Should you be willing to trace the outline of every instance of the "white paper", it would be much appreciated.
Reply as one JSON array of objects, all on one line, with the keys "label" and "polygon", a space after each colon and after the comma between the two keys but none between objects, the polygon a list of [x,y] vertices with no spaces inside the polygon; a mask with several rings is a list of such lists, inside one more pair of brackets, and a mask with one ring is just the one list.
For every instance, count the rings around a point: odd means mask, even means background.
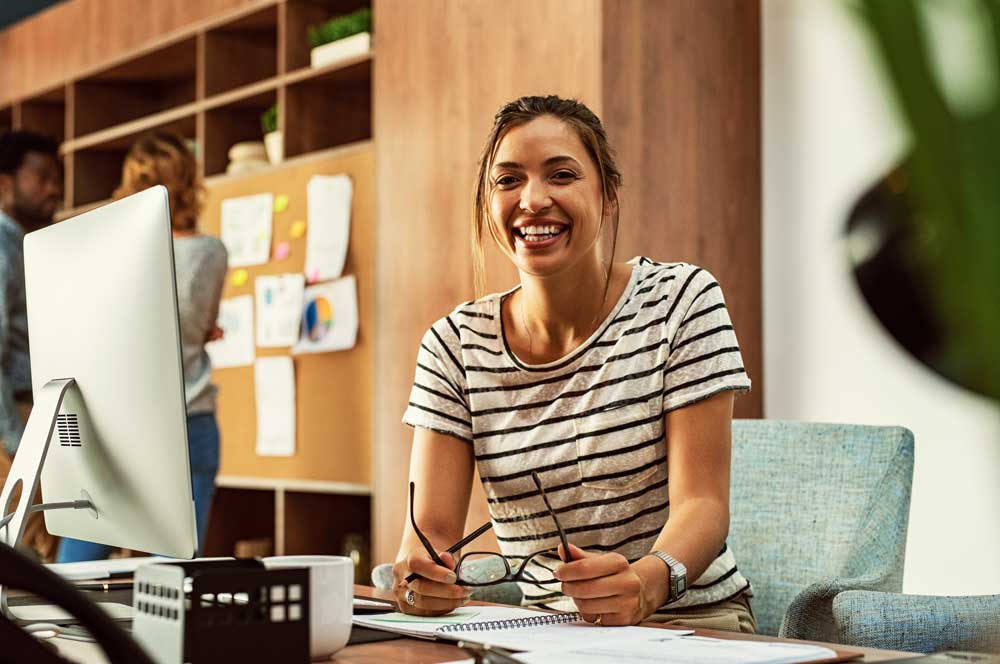
[{"label": "white paper", "polygon": [[229,267],[240,267],[263,264],[269,261],[272,233],[273,194],[268,193],[223,200],[221,206],[221,239],[227,249]]},{"label": "white paper", "polygon": [[[655,638],[660,646],[665,641],[684,638],[687,634],[692,634],[694,630],[684,630],[633,626],[617,627],[606,627],[580,621],[511,629],[479,630],[468,632],[456,632],[440,635],[444,638],[487,644],[510,650],[545,651],[567,653],[578,648],[583,650],[581,644],[588,644],[587,650],[595,650],[607,643],[614,642],[618,649],[627,644],[644,643]],[[572,657],[559,662],[578,661]]]},{"label": "white paper", "polygon": [[787,664],[836,658],[836,653],[830,649],[806,644],[722,639],[691,636],[678,638],[656,639],[609,639],[596,642],[584,639],[565,648],[519,654],[514,658],[525,664],[565,664],[570,661],[576,664],[639,664],[667,662],[674,664]]},{"label": "white paper", "polygon": [[253,365],[255,357],[253,326],[253,295],[243,295],[243,296],[221,300],[217,325],[225,332],[223,338],[206,344],[204,349],[208,352],[213,369]]},{"label": "white paper", "polygon": [[292,456],[295,452],[296,423],[295,418],[295,392],[294,369],[292,358],[285,356],[259,357],[255,362],[255,391],[257,430],[256,453],[261,456]]},{"label": "white paper", "polygon": [[470,606],[458,608],[448,614],[441,616],[420,617],[397,612],[373,615],[354,615],[353,624],[376,629],[425,638],[434,638],[438,629],[444,625],[519,619],[540,616],[541,612],[535,610],[501,606]]},{"label": "white paper", "polygon": [[356,343],[358,328],[357,290],[356,279],[352,274],[335,281],[313,285],[306,287],[301,315],[301,329],[300,336],[293,349],[294,354],[330,352],[352,348]]},{"label": "white paper", "polygon": [[291,346],[296,343],[299,337],[300,321],[303,305],[304,277],[300,274],[258,276],[255,281],[256,303],[256,344],[261,347],[282,347]]},{"label": "white paper", "polygon": [[307,188],[308,229],[304,272],[308,281],[312,283],[339,277],[343,270],[348,250],[353,186],[349,177],[345,175],[328,176],[316,175],[309,180]]}]

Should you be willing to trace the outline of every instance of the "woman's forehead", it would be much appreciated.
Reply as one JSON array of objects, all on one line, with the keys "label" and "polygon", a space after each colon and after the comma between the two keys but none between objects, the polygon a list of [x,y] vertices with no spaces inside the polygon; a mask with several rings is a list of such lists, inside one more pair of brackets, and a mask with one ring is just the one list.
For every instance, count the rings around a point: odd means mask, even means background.
[{"label": "woman's forehead", "polygon": [[551,116],[542,116],[522,125],[510,129],[501,140],[494,159],[494,164],[514,162],[525,166],[542,162],[555,155],[565,155],[573,158],[582,163],[587,160],[587,152],[575,130],[566,122]]}]

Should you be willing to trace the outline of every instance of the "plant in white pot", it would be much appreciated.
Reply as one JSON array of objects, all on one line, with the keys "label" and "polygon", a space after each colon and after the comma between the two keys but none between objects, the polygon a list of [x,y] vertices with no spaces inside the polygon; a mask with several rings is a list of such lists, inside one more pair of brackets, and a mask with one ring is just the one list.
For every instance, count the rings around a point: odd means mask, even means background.
[{"label": "plant in white pot", "polygon": [[267,156],[270,163],[274,165],[281,163],[283,156],[283,145],[282,134],[278,127],[278,111],[277,104],[274,104],[265,111],[261,116],[261,124],[264,134],[264,143]]},{"label": "plant in white pot", "polygon": [[371,8],[366,7],[349,14],[332,18],[321,24],[310,26],[308,30],[308,38],[311,48],[311,67],[320,67],[368,52],[371,48],[372,12]]}]

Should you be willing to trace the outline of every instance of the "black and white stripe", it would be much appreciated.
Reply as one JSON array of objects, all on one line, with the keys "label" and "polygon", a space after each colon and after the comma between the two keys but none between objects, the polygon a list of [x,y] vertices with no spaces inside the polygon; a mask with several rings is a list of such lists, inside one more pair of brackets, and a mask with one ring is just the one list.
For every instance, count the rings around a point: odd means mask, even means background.
[{"label": "black and white stripe", "polygon": [[[748,390],[750,385],[719,285],[707,271],[685,263],[661,264],[642,258],[635,260],[629,285],[603,324],[574,353],[546,365],[527,365],[513,354],[504,336],[500,306],[508,291],[464,304],[430,328],[420,347],[414,385],[403,422],[469,441],[486,491],[497,538],[513,566],[542,550],[551,553],[531,559],[528,570],[539,580],[550,581],[558,561],[553,552],[559,541],[552,516],[545,508],[529,475],[537,471],[569,541],[592,552],[616,551],[632,562],[647,554],[670,514],[664,424],[665,414],[727,390]],[[692,583],[689,594],[670,608],[712,603],[737,593],[748,585],[727,546],[707,571]],[[555,584],[523,585],[526,602],[566,610],[575,608]]]}]

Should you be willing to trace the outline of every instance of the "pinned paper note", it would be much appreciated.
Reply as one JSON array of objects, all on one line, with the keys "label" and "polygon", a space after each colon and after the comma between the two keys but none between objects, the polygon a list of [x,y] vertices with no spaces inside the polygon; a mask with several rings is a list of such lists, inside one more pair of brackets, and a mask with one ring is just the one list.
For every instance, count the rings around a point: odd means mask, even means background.
[{"label": "pinned paper note", "polygon": [[289,202],[289,196],[286,194],[281,194],[274,198],[274,212],[281,213],[288,209]]},{"label": "pinned paper note", "polygon": [[356,343],[358,328],[357,288],[355,276],[349,275],[338,280],[309,286],[305,291],[300,338],[293,348],[294,354],[330,352],[352,348]]},{"label": "pinned paper note", "polygon": [[353,186],[349,177],[345,175],[328,176],[316,175],[311,178],[307,186],[308,199],[307,203],[309,232],[305,260],[305,273],[311,282],[340,277],[345,264],[349,240]]},{"label": "pinned paper note", "polygon": [[307,228],[307,223],[303,220],[297,220],[292,223],[290,230],[290,236],[294,239],[298,239],[304,236],[306,232]]},{"label": "pinned paper note", "polygon": [[209,355],[213,369],[253,365],[255,357],[253,330],[253,295],[244,295],[238,297],[221,300],[217,323],[224,333],[223,338],[206,344],[205,348]]},{"label": "pinned paper note", "polygon": [[269,260],[272,231],[272,217],[273,195],[268,193],[223,200],[221,206],[221,239],[227,249],[230,267],[238,267],[263,264]]},{"label": "pinned paper note", "polygon": [[273,258],[276,260],[285,260],[290,254],[290,246],[288,242],[280,242],[275,248]]},{"label": "pinned paper note", "polygon": [[299,334],[299,322],[301,314],[303,299],[304,280],[302,274],[284,274],[286,275],[260,276],[255,279],[256,301],[256,329],[257,345],[261,347],[276,347],[291,346],[297,342]]},{"label": "pinned paper note", "polygon": [[255,363],[255,392],[257,429],[256,454],[263,456],[292,456],[296,450],[295,389],[294,366],[291,358],[286,356],[258,358]]},{"label": "pinned paper note", "polygon": [[242,287],[247,283],[249,276],[247,270],[243,269],[238,269],[233,272],[230,278],[230,283],[235,287]]}]

